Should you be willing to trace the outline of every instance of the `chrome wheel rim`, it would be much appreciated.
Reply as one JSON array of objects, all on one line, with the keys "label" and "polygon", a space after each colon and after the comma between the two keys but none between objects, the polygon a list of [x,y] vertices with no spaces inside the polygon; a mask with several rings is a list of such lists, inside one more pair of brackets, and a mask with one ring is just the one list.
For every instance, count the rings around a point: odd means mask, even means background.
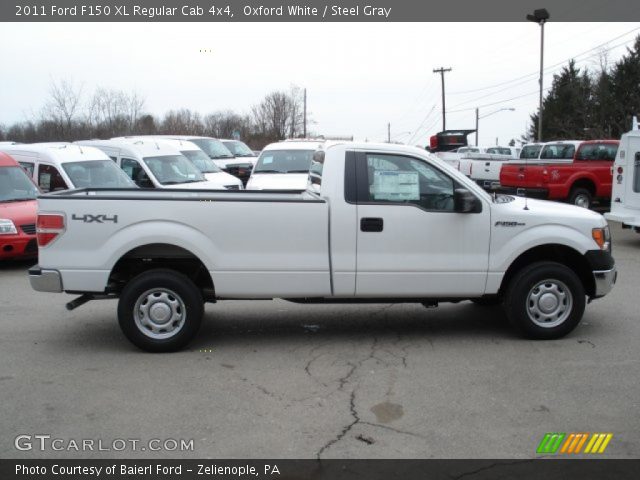
[{"label": "chrome wheel rim", "polygon": [[153,339],[158,340],[166,339],[174,336],[183,328],[186,318],[186,308],[184,303],[180,297],[174,292],[168,289],[162,288],[155,288],[147,291],[140,295],[134,307],[133,314],[137,328],[146,336]]},{"label": "chrome wheel rim", "polygon": [[574,200],[574,205],[585,208],[589,208],[589,199],[587,195],[581,194],[583,195],[578,195]]},{"label": "chrome wheel rim", "polygon": [[572,294],[568,287],[562,282],[556,279],[547,279],[536,284],[529,292],[527,299],[527,313],[531,321],[538,326],[545,328],[553,328],[565,322],[570,315],[572,310],[573,302]]}]

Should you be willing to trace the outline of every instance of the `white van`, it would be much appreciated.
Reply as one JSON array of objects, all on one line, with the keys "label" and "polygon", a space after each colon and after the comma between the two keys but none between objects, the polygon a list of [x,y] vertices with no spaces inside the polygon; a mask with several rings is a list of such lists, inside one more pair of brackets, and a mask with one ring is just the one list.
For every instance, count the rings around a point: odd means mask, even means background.
[{"label": "white van", "polygon": [[609,220],[622,223],[623,228],[633,227],[640,234],[640,131],[636,117],[634,119],[631,131],[622,135],[613,167],[613,184],[611,206],[611,211],[604,215]]},{"label": "white van", "polygon": [[209,180],[202,174],[198,168],[175,148],[153,139],[140,139],[133,138],[117,140],[88,140],[75,142],[76,145],[92,146],[101,150],[106,154],[139,186],[143,188],[169,188],[218,190],[223,189],[238,190],[237,182],[227,184],[227,177],[220,178],[215,181]]},{"label": "white van", "polygon": [[289,141],[270,144],[263,149],[258,159],[246,186],[246,190],[306,190],[309,174],[314,152],[322,147],[322,142],[317,140],[301,140],[299,141]]},{"label": "white van", "polygon": [[228,139],[219,139],[235,157],[237,159],[243,159],[249,161],[253,166],[256,163],[258,156],[255,152],[248,147],[244,142],[238,140]]},{"label": "white van", "polygon": [[228,189],[242,189],[243,185],[241,180],[221,170],[207,154],[194,143],[186,140],[179,140],[162,137],[157,137],[143,136],[137,137],[115,137],[111,140],[122,140],[139,139],[148,141],[151,139],[160,143],[173,147],[190,160],[204,175],[207,180],[214,182],[223,184]]},{"label": "white van", "polygon": [[0,150],[12,156],[32,177],[43,192],[57,191],[81,188],[135,188],[136,186],[109,158],[106,154],[96,148],[81,146],[68,143],[39,143],[33,144],[1,145]]},{"label": "white van", "polygon": [[186,135],[157,135],[151,137],[158,138],[184,140],[189,141],[195,144],[209,156],[214,162],[219,167],[224,171],[240,179],[245,185],[250,175],[254,163],[245,158],[236,158],[232,152],[219,140],[211,137]]}]

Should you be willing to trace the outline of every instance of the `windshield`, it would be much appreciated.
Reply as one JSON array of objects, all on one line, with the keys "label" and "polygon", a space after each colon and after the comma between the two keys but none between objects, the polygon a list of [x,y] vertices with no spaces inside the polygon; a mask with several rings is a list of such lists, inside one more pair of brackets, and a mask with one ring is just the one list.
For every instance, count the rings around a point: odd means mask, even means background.
[{"label": "windshield", "polygon": [[194,138],[188,140],[194,143],[207,154],[210,158],[214,159],[229,158],[233,158],[233,155],[221,141],[215,139],[207,138]]},{"label": "windshield", "polygon": [[540,156],[541,159],[573,159],[575,152],[575,146],[572,144],[546,144],[543,149]]},{"label": "windshield", "polygon": [[492,147],[487,149],[487,153],[490,154],[511,155],[511,151],[509,148],[503,147]]},{"label": "windshield", "polygon": [[38,189],[30,179],[26,173],[21,167],[15,166],[0,167],[0,202],[7,202],[27,200],[32,200],[36,198],[38,194]]},{"label": "windshield", "polygon": [[251,149],[244,143],[240,141],[223,141],[222,143],[232,152],[234,156],[239,157],[255,157],[255,155]]},{"label": "windshield", "polygon": [[578,150],[576,157],[576,160],[601,160],[614,161],[616,156],[618,147],[617,144],[583,144]]},{"label": "windshield", "polygon": [[254,173],[307,173],[310,168],[313,156],[314,150],[269,150],[262,152],[253,170]]},{"label": "windshield", "polygon": [[204,151],[200,150],[185,150],[180,152],[186,157],[203,173],[216,173],[222,171],[211,159]]},{"label": "windshield", "polygon": [[542,149],[542,145],[525,145],[521,151],[520,155],[520,159],[537,159],[539,156]]},{"label": "windshield", "polygon": [[160,184],[165,185],[169,185],[204,181],[205,177],[184,155],[166,155],[168,156],[150,157],[146,157],[143,159],[145,163],[149,168]]},{"label": "windshield", "polygon": [[62,167],[76,188],[136,188],[136,186],[127,175],[110,160],[96,160],[94,161],[84,161],[63,163]]}]

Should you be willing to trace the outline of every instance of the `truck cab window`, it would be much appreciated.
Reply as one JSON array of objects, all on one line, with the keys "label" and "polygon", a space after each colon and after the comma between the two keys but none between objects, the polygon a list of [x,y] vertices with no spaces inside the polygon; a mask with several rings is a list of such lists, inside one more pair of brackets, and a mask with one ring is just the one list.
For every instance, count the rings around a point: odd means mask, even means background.
[{"label": "truck cab window", "polygon": [[136,160],[125,158],[123,158],[121,162],[121,167],[124,172],[141,188],[153,188],[153,184],[148,176],[144,170]]},{"label": "truck cab window", "polygon": [[369,202],[382,203],[409,203],[414,204],[426,210],[437,211],[454,211],[454,180],[425,162],[410,157],[381,154],[366,154],[369,188]]},{"label": "truck cab window", "polygon": [[22,168],[27,171],[28,174],[32,177],[33,177],[34,169],[34,164],[30,162],[21,162],[23,161],[19,162],[19,163]]},{"label": "truck cab window", "polygon": [[50,165],[40,164],[38,172],[38,184],[43,191],[46,192],[64,190],[69,189],[63,178],[57,169]]}]

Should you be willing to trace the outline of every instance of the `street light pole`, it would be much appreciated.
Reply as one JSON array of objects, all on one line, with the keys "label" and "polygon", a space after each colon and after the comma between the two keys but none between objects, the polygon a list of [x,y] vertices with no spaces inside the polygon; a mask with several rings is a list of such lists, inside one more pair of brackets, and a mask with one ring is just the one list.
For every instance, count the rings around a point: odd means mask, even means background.
[{"label": "street light pole", "polygon": [[479,128],[479,121],[481,118],[485,118],[500,112],[503,111],[515,111],[515,108],[511,107],[504,107],[482,116],[479,115],[479,108],[475,108],[476,114],[476,140],[475,145],[478,146],[478,140],[479,134],[478,136]]},{"label": "street light pole", "polygon": [[538,128],[538,142],[542,142],[542,128],[543,106],[543,76],[544,54],[544,25],[549,20],[550,16],[549,12],[545,9],[536,9],[533,13],[526,16],[526,19],[539,24],[541,28],[540,60],[539,92],[539,105]]},{"label": "street light pole", "polygon": [[543,106],[543,76],[544,54],[544,28],[545,20],[540,20],[541,34],[540,59],[539,96],[539,107],[538,130],[538,142],[542,142],[542,128]]}]

